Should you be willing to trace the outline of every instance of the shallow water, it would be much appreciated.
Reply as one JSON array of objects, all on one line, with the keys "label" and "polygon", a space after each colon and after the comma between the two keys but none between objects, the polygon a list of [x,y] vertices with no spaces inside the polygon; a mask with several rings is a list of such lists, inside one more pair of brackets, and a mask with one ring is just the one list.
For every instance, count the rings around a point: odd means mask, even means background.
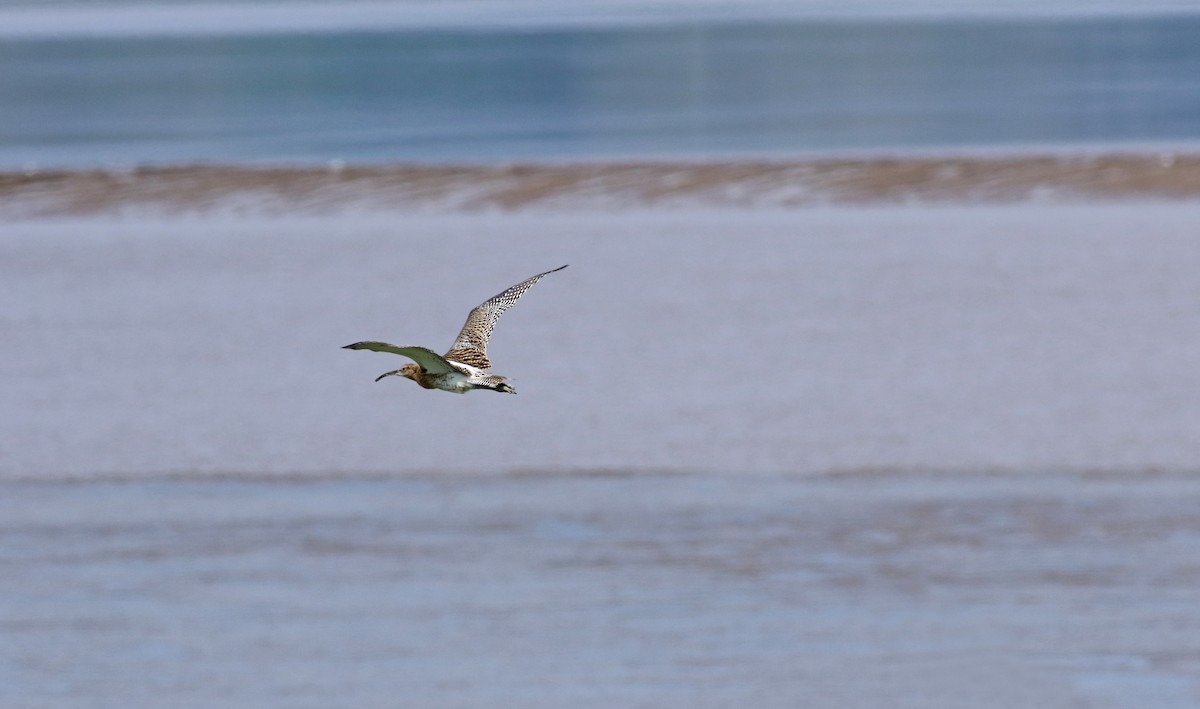
[{"label": "shallow water", "polygon": [[0,702],[7,706],[355,707],[581,706],[1008,708],[1015,706],[1187,709],[1200,702],[1198,479],[1190,475],[856,475],[827,477],[612,474],[459,475],[278,480],[157,478],[75,483],[0,483],[0,536]]},{"label": "shallow water", "polygon": [[682,10],[669,21],[567,26],[517,25],[372,29],[371,24],[336,30],[164,36],[149,27],[145,36],[0,37],[0,167],[196,161],[453,161],[641,155],[766,154],[1043,145],[1064,146],[1196,142],[1200,92],[1200,15],[1191,14],[1044,18],[690,19]]}]

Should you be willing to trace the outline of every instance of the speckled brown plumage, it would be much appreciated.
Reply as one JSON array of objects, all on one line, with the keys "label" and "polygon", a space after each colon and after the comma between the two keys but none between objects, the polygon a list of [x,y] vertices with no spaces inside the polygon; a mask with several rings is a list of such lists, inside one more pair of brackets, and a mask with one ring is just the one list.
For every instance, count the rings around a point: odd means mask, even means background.
[{"label": "speckled brown plumage", "polygon": [[531,287],[544,276],[568,267],[564,266],[536,275],[501,292],[478,306],[472,310],[451,349],[445,355],[446,359],[468,364],[483,369],[488,369],[491,365],[486,353],[488,341],[497,320],[511,306]]},{"label": "speckled brown plumage", "polygon": [[488,342],[496,321],[510,307],[533,285],[544,276],[568,267],[564,266],[538,274],[501,292],[473,309],[450,350],[443,356],[421,346],[398,346],[383,342],[367,341],[346,345],[346,349],[362,349],[397,354],[408,357],[416,362],[380,376],[376,381],[394,375],[412,379],[425,388],[433,388],[460,393],[476,389],[488,389],[501,392],[515,393],[514,389],[504,381],[506,377],[486,371],[491,365],[486,353]]}]

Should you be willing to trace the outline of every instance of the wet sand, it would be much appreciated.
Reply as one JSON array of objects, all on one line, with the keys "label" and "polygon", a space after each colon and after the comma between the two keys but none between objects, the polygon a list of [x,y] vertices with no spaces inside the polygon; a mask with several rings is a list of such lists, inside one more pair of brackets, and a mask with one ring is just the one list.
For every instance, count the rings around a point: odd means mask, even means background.
[{"label": "wet sand", "polygon": [[1200,478],[1194,474],[1034,472],[1018,475],[859,472],[810,477],[577,471],[568,473],[260,478],[243,476],[0,483],[0,564],[0,705],[18,707],[279,707],[678,706],[1004,708],[1019,706],[1184,709],[1200,704]]},{"label": "wet sand", "polygon": [[0,173],[0,213],[21,217],[129,212],[188,213],[200,212],[323,213],[360,209],[385,210],[482,210],[659,207],[795,207],[828,204],[1074,202],[1104,200],[1171,200],[1200,198],[1200,154],[1165,150],[1134,153],[1059,155],[1051,154],[937,157],[929,156],[706,161],[606,161],[583,163],[521,163],[486,165],[347,165],[341,161],[322,166],[260,167],[217,165],[146,166],[107,170],[29,170]]}]

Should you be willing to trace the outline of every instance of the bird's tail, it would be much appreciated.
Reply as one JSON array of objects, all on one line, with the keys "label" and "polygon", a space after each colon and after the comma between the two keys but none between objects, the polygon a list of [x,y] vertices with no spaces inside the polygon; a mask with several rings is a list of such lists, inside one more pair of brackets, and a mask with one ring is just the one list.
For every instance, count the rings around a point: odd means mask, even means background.
[{"label": "bird's tail", "polygon": [[475,388],[486,389],[498,392],[515,394],[516,390],[506,382],[506,377],[499,375],[487,374],[475,380]]}]

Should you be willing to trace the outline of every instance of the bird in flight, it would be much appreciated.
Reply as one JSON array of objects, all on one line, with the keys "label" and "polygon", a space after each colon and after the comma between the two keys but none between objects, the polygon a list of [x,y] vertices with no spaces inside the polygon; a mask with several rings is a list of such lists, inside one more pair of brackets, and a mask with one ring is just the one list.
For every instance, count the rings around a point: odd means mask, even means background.
[{"label": "bird in flight", "polygon": [[381,374],[375,381],[394,375],[412,379],[425,389],[437,389],[462,394],[477,388],[516,394],[515,389],[505,382],[507,377],[490,372],[491,363],[486,352],[489,338],[497,319],[531,287],[544,276],[568,267],[565,265],[537,275],[510,287],[476,307],[471,312],[450,350],[442,356],[422,346],[398,346],[382,342],[366,341],[344,346],[345,349],[368,350],[397,354],[415,360],[399,369]]}]

